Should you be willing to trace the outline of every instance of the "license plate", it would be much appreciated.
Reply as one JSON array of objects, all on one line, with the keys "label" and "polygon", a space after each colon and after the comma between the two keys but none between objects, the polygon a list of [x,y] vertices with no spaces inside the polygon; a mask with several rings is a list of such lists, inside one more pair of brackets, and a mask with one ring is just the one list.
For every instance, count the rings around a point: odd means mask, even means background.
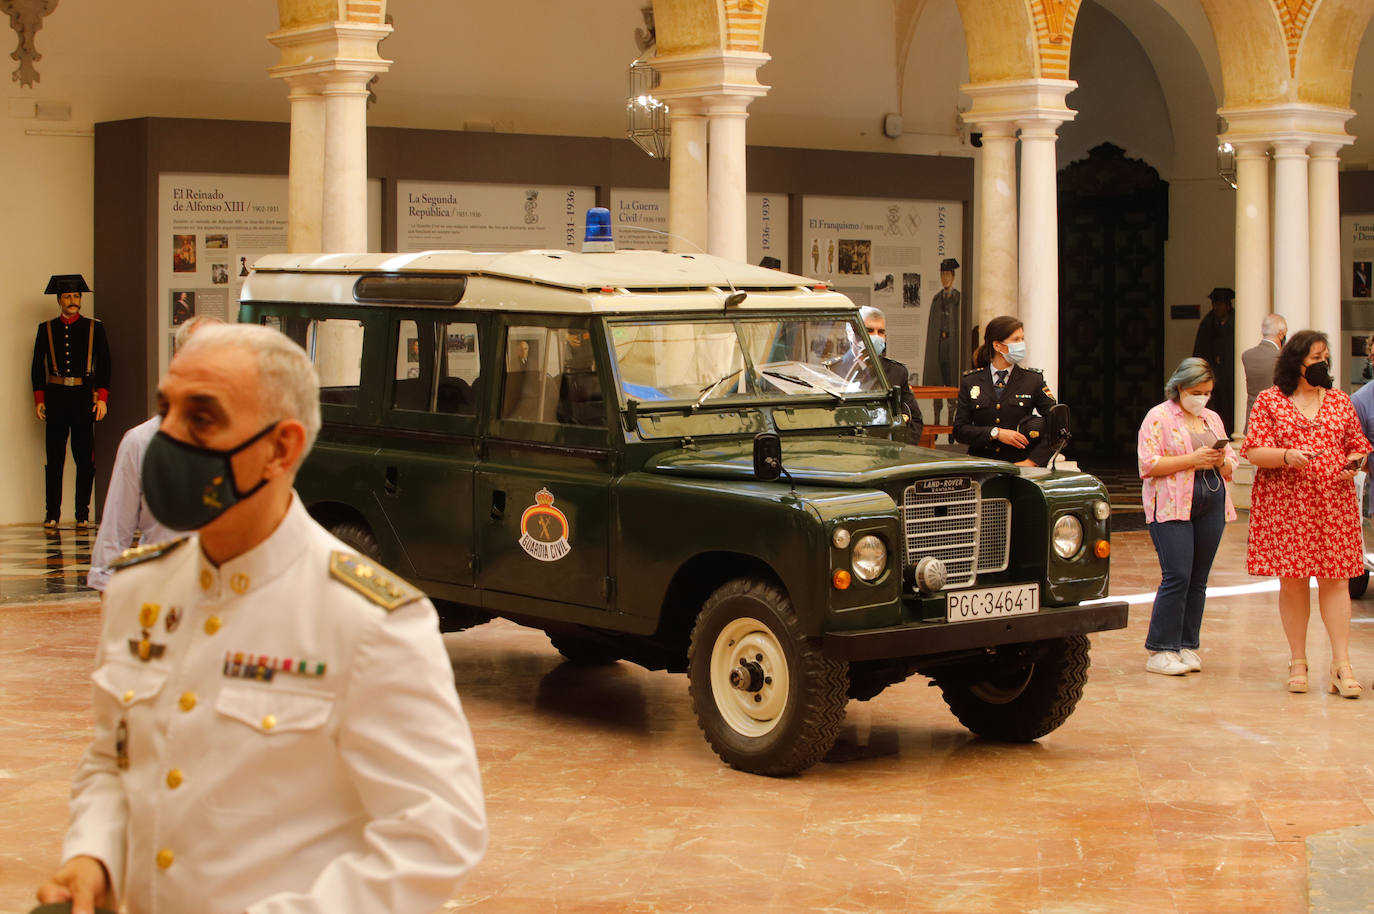
[{"label": "license plate", "polygon": [[947,595],[947,621],[952,622],[974,621],[983,619],[1036,613],[1039,608],[1039,589],[1037,584],[1019,584],[993,588],[953,592]]}]

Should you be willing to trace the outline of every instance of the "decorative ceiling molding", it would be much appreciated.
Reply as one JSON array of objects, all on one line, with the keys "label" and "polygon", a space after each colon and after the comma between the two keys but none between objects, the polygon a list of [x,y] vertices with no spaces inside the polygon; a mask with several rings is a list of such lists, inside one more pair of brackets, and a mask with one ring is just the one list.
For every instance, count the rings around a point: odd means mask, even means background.
[{"label": "decorative ceiling molding", "polygon": [[20,64],[11,77],[23,87],[31,87],[41,79],[35,67],[36,62],[42,59],[42,55],[37,52],[34,39],[37,31],[42,27],[43,18],[55,9],[60,0],[0,0],[0,9],[9,17],[11,26],[19,38],[17,48],[9,55]]},{"label": "decorative ceiling molding", "polygon": [[636,28],[634,34],[635,43],[640,55],[644,55],[649,49],[655,46],[656,36],[653,5],[651,4],[642,8],[641,12],[646,28]]},{"label": "decorative ceiling molding", "polygon": [[1316,4],[1314,0],[1274,0],[1283,29],[1288,50],[1290,75],[1296,74],[1296,61],[1303,34],[1310,19],[1313,8]]}]

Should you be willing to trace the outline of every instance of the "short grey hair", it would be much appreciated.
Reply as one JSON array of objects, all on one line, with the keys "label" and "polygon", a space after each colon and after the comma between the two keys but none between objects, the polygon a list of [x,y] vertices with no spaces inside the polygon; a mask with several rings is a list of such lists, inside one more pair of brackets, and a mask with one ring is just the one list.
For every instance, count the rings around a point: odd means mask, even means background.
[{"label": "short grey hair", "polygon": [[274,420],[295,419],[303,424],[306,432],[305,455],[313,445],[321,425],[318,376],[314,366],[303,349],[280,331],[264,326],[249,324],[220,324],[201,328],[189,338],[179,355],[204,349],[234,347],[255,353],[259,376],[260,408],[264,415]]},{"label": "short grey hair", "polygon": [[1287,330],[1287,323],[1285,318],[1281,315],[1277,313],[1270,313],[1263,318],[1261,326],[1261,331],[1262,337],[1267,338],[1284,334]]},{"label": "short grey hair", "polygon": [[173,341],[174,353],[182,349],[193,332],[199,329],[203,329],[212,325],[225,323],[220,318],[204,315],[198,315],[190,318],[179,326],[174,335]]},{"label": "short grey hair", "polygon": [[1209,363],[1204,359],[1196,357],[1189,357],[1182,360],[1166,383],[1164,391],[1167,400],[1178,401],[1182,389],[1190,388],[1207,381],[1215,381],[1215,374]]},{"label": "short grey hair", "polygon": [[877,307],[869,306],[863,306],[859,309],[861,320],[865,325],[872,319],[879,319],[885,321],[885,316],[883,311]]}]

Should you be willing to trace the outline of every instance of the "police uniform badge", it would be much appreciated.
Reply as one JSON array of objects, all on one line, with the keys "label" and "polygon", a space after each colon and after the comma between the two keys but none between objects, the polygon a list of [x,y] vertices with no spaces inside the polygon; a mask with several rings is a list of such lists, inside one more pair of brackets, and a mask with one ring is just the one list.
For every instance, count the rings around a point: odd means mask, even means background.
[{"label": "police uniform badge", "polygon": [[973,399],[977,399],[980,395],[980,385],[973,385],[970,389],[970,395]]}]

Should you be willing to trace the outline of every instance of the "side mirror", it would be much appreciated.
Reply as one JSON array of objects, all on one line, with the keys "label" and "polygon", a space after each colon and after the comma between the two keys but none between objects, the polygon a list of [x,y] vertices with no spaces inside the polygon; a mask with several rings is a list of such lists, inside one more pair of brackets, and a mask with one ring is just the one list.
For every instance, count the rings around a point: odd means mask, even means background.
[{"label": "side mirror", "polygon": [[1064,403],[1058,403],[1049,410],[1048,421],[1048,434],[1053,446],[1050,458],[1047,462],[1051,466],[1060,453],[1073,439],[1069,429],[1070,421],[1070,407]]},{"label": "side mirror", "polygon": [[754,438],[753,453],[754,476],[761,481],[774,481],[782,474],[782,461],[780,437],[777,433],[772,431],[758,433]]}]

